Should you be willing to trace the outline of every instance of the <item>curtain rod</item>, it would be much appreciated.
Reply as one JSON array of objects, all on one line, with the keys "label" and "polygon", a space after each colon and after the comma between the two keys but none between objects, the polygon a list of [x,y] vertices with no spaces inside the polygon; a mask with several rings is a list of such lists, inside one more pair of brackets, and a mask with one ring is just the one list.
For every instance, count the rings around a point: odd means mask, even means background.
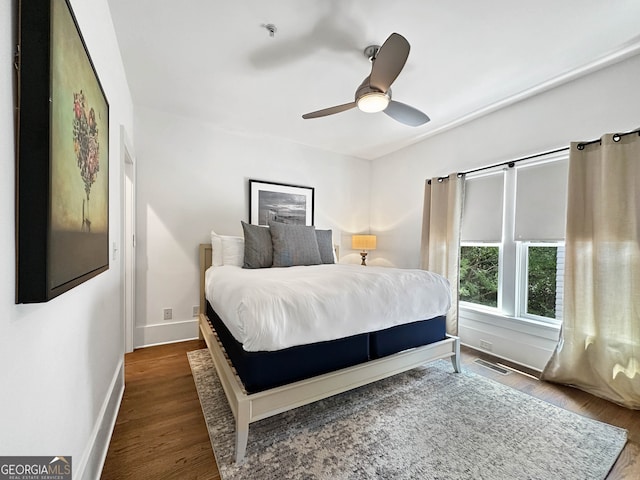
[{"label": "curtain rod", "polygon": [[[519,162],[568,150],[571,148],[569,147],[564,147],[552,150],[551,150],[536,154],[507,161],[461,172],[457,174],[458,178],[468,174],[486,170],[502,166],[507,166],[512,169],[518,161]],[[640,128],[632,131],[624,133],[617,133],[612,136],[614,142],[618,142],[624,136],[636,133],[640,134]],[[578,143],[577,148],[579,150],[583,150],[585,146],[601,142],[601,138],[590,141]],[[438,177],[437,181],[441,182],[449,177],[447,176],[443,177]],[[428,180],[428,184],[431,185],[431,180]]]},{"label": "curtain rod", "polygon": [[564,151],[569,150],[569,147],[563,147],[557,149],[551,150],[536,154],[500,163],[478,168],[458,173],[458,177],[468,174],[490,169],[501,166],[507,166],[512,169],[516,163],[523,161]]},{"label": "curtain rod", "polygon": [[[622,137],[632,134],[637,133],[640,135],[640,129],[637,129],[632,131],[624,133],[618,133],[614,134],[612,138],[614,142],[619,142]],[[576,146],[578,150],[583,150],[585,146],[586,146],[597,143],[601,143],[601,138],[590,141],[580,143]]]},{"label": "curtain rod", "polygon": [[[551,150],[536,154],[507,161],[461,172],[457,174],[458,178],[468,174],[486,170],[502,166],[507,166],[512,169],[516,163],[523,161],[564,151],[569,150],[569,146],[557,149]],[[450,176],[446,176],[444,177],[438,177],[438,182],[441,182]],[[427,184],[431,185],[431,180],[428,180]]]}]

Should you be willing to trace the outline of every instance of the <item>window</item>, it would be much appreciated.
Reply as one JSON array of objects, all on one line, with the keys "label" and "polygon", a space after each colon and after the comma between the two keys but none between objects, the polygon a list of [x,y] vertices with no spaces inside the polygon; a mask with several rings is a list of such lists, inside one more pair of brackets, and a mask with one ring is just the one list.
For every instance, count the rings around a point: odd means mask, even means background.
[{"label": "window", "polygon": [[466,182],[461,239],[460,264],[460,300],[466,308],[493,309],[494,313],[507,317],[527,318],[538,321],[557,323],[561,320],[564,258],[564,236],[566,193],[568,169],[567,154],[562,154],[539,161],[519,164],[513,168],[485,172],[481,175],[468,177]]},{"label": "window", "polygon": [[561,320],[562,310],[564,247],[562,243],[536,243],[524,242],[521,247],[521,261],[523,265],[524,277],[521,284],[526,285],[525,294],[519,310],[521,315],[535,318],[539,317],[551,319]]},{"label": "window", "polygon": [[499,261],[499,246],[475,245],[461,246],[460,271],[460,288],[459,290],[460,300],[489,307],[498,307]]}]

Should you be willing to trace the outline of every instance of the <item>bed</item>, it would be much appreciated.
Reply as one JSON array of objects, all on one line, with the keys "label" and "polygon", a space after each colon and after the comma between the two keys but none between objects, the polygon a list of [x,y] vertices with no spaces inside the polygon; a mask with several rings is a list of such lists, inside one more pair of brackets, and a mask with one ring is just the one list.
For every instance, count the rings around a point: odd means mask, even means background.
[{"label": "bed", "polygon": [[[355,331],[350,334],[332,333],[336,337],[298,345],[281,344],[279,339],[273,348],[265,350],[261,344],[244,339],[250,351],[236,337],[235,327],[229,327],[221,317],[230,316],[235,306],[222,313],[224,306],[207,300],[207,274],[217,268],[212,244],[200,244],[200,307],[199,324],[201,336],[206,342],[236,423],[235,455],[237,462],[241,462],[246,453],[250,423],[406,371],[432,360],[450,358],[455,371],[460,372],[460,340],[444,332],[444,315],[366,332]],[[321,270],[321,266],[292,268]],[[219,288],[226,284],[228,278],[223,276]],[[239,268],[232,273],[238,276],[243,275]],[[282,275],[286,269],[273,269]],[[355,270],[369,267],[348,266]],[[221,273],[224,268],[214,270]]]}]

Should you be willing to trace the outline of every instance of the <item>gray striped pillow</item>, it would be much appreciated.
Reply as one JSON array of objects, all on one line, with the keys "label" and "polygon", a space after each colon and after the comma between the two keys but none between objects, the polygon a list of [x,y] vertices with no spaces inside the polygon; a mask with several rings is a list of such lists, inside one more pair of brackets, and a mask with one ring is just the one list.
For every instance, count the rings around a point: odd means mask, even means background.
[{"label": "gray striped pillow", "polygon": [[335,263],[333,247],[332,236],[332,230],[319,230],[315,229],[322,264],[331,264]]},{"label": "gray striped pillow", "polygon": [[273,249],[273,267],[283,267],[305,265],[316,265],[322,263],[314,226],[308,226],[288,224],[276,222],[270,222],[269,227],[271,233]]},{"label": "gray striped pillow", "polygon": [[241,221],[244,234],[244,261],[243,268],[266,268],[271,267],[273,262],[272,257],[273,252],[271,235],[268,227],[252,225]]}]

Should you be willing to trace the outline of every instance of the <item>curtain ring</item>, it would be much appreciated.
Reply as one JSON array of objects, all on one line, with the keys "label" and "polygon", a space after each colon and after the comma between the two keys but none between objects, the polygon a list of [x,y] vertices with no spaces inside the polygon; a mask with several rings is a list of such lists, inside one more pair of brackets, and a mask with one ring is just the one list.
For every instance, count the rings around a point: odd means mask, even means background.
[{"label": "curtain ring", "polygon": [[580,143],[577,145],[577,149],[580,150],[584,150],[585,146],[584,144]]},{"label": "curtain ring", "polygon": [[438,180],[439,183],[442,183],[444,179],[443,177],[439,177]]},{"label": "curtain ring", "polygon": [[619,134],[614,134],[612,138],[614,142],[619,142],[621,139],[621,135]]}]

